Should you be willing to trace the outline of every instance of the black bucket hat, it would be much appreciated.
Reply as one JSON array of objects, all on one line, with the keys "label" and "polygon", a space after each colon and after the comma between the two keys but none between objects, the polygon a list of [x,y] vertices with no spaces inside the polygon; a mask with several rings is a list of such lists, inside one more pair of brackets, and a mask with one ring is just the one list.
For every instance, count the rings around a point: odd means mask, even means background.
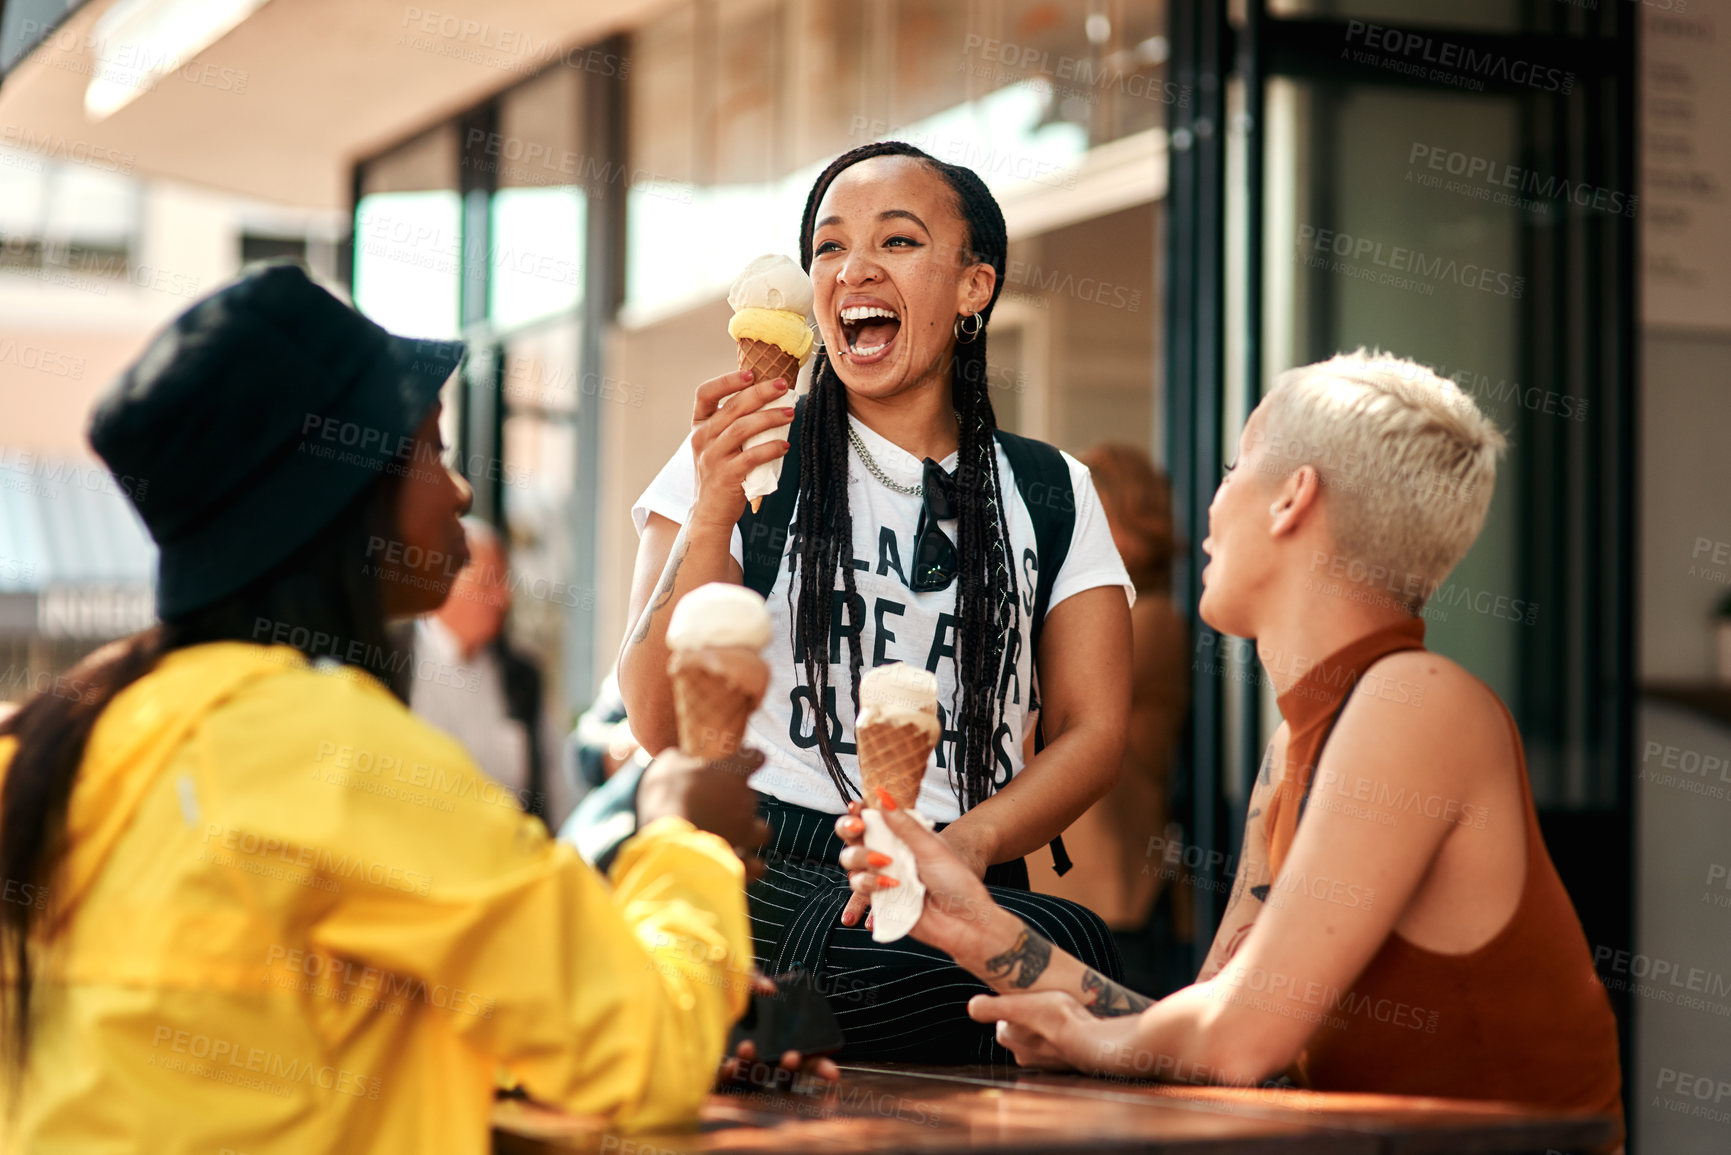
[{"label": "black bucket hat", "polygon": [[179,315],[119,377],[94,410],[89,441],[122,485],[161,550],[156,595],[158,616],[167,621],[217,602],[262,576],[311,539],[366,487],[412,451],[414,433],[463,357],[463,343],[395,337],[314,283],[295,264],[258,265]]}]

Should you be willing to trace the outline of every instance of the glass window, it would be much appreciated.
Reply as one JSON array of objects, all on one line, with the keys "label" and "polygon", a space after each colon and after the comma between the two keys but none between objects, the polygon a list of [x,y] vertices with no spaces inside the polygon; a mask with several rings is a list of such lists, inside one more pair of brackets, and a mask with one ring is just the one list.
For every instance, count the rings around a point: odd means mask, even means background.
[{"label": "glass window", "polygon": [[575,312],[581,302],[586,201],[578,182],[609,176],[582,154],[579,147],[580,74],[573,69],[557,66],[500,97],[497,185],[490,207],[489,321],[503,331],[547,316]]},{"label": "glass window", "polygon": [[1168,47],[1164,34],[1165,4],[1114,0],[1001,0],[995,24],[990,19],[971,29],[963,64],[977,91],[1015,84],[1039,93],[1043,105],[1041,123],[1066,123],[1084,130],[1092,145],[1165,124],[1167,109],[1182,95],[1164,76]]},{"label": "glass window", "polygon": [[[1519,207],[1497,203],[1461,181],[1431,179],[1428,169],[1410,162],[1415,138],[1432,147],[1514,162],[1519,153],[1521,107],[1515,98],[1478,98],[1377,86],[1324,84],[1281,79],[1270,83],[1268,106],[1270,171],[1283,155],[1307,156],[1289,191],[1268,200],[1267,346],[1287,360],[1274,371],[1363,346],[1412,358],[1455,380],[1505,430],[1514,426],[1518,415],[1487,401],[1522,375],[1522,215],[1542,223],[1558,206]],[[1526,450],[1517,434],[1499,467],[1491,510],[1477,542],[1426,605],[1427,644],[1463,664],[1520,713],[1520,633],[1532,625],[1509,606],[1531,606],[1531,579],[1520,567],[1518,528]],[[1535,793],[1546,796],[1545,751],[1529,745]]]},{"label": "glass window", "polygon": [[26,152],[0,148],[0,267],[16,269],[55,268],[97,277],[125,278],[139,235],[141,212],[141,188],[132,177],[86,165],[57,163]]},{"label": "glass window", "polygon": [[360,200],[356,210],[353,297],[359,309],[390,331],[409,336],[448,339],[458,335],[462,237],[459,193],[456,188],[459,153],[456,126],[447,123],[362,166]]},{"label": "glass window", "polygon": [[667,308],[722,291],[745,261],[768,250],[793,253],[805,192],[824,164],[845,149],[883,138],[905,139],[945,161],[972,167],[999,196],[1028,186],[1073,187],[1077,168],[1092,145],[1162,126],[1179,90],[1165,81],[1164,4],[1124,0],[986,0],[841,6],[812,0],[727,0],[712,6],[685,4],[635,34],[630,98],[632,175],[626,299],[635,307]]},{"label": "glass window", "polygon": [[[592,405],[604,390],[596,382],[585,388],[578,371],[579,338],[576,323],[562,321],[532,326],[510,337],[504,348],[503,391],[504,517],[512,548],[514,594],[509,633],[514,643],[538,656],[549,683],[550,701],[567,702],[565,650],[568,618],[593,613],[593,591],[572,587],[578,549],[575,534],[577,447],[576,412],[580,405]],[[562,727],[570,720],[562,715],[557,722]]]}]

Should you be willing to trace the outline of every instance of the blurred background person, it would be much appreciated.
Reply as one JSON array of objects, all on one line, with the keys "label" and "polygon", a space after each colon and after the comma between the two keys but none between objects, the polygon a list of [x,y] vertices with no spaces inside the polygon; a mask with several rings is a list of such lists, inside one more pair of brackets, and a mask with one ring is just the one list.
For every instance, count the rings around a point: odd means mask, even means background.
[{"label": "blurred background person", "polygon": [[594,703],[579,716],[576,726],[564,742],[563,771],[579,799],[611,779],[642,750],[630,729],[616,675],[610,672],[599,686]]},{"label": "blurred background person", "polygon": [[1172,601],[1170,568],[1175,549],[1170,482],[1142,449],[1125,443],[1101,443],[1078,456],[1090,471],[1119,554],[1137,590],[1132,610],[1132,693],[1122,772],[1111,792],[1088,809],[1065,833],[1064,843],[1075,866],[1060,878],[1045,859],[1038,859],[1034,887],[1092,908],[1106,921],[1118,942],[1129,988],[1159,997],[1191,981],[1187,908],[1163,853],[1166,846],[1182,844],[1181,828],[1172,822],[1170,760],[1188,709],[1187,624]]},{"label": "blurred background person", "polygon": [[559,771],[560,737],[544,706],[543,676],[535,661],[511,646],[504,631],[512,601],[506,545],[495,529],[476,517],[463,518],[470,559],[453,584],[451,595],[438,610],[417,620],[414,627],[414,674],[410,691],[410,707],[419,716],[460,741],[487,775],[516,794],[523,807],[555,830],[578,801],[577,786]]}]

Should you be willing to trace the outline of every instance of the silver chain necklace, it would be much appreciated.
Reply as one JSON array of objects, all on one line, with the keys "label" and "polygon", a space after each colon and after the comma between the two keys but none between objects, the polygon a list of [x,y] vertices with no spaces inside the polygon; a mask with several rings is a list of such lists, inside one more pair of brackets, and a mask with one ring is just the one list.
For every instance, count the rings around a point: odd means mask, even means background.
[{"label": "silver chain necklace", "polygon": [[898,493],[923,498],[924,491],[923,484],[909,486],[895,481],[886,474],[871,455],[856,429],[850,420],[848,427],[850,442],[871,475],[884,486]]}]

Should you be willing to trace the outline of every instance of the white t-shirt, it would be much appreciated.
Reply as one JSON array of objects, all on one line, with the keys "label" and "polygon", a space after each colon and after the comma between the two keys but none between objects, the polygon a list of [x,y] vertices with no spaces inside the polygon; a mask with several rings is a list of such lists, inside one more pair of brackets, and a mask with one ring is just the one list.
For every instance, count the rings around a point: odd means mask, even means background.
[{"label": "white t-shirt", "polygon": [[[914,559],[922,498],[895,492],[874,479],[850,450],[848,483],[856,589],[865,606],[860,643],[862,669],[900,660],[936,673],[942,734],[923,783],[917,808],[930,819],[947,823],[960,815],[953,779],[958,735],[952,720],[960,704],[955,665],[957,582],[939,591],[914,593],[903,579]],[[795,804],[831,814],[846,808],[818,753],[811,689],[803,685],[803,661],[794,663],[789,592],[791,533],[767,605],[774,632],[764,655],[772,671],[763,704],[751,719],[745,744],[764,751],[767,761],[750,782],[756,790]],[[1023,728],[1032,700],[1031,617],[1038,573],[1034,527],[1003,449],[997,445],[997,467],[1008,501],[1007,517],[1021,601],[1020,636],[1013,675],[999,681],[1007,699],[1001,724],[991,743],[996,789],[1022,768]],[[1048,611],[1076,593],[1102,586],[1120,585],[1131,603],[1136,595],[1112,538],[1087,468],[1065,453],[1075,497],[1075,520],[1070,549],[1054,582]],[[849,653],[840,614],[833,616],[827,710],[832,746],[846,775],[857,786]],[[651,512],[683,525],[694,501],[695,471],[689,437],[635,504],[631,514],[640,535]],[[922,480],[922,462],[849,416],[879,468],[898,483],[917,486]],[[735,527],[731,555],[743,565],[742,538]],[[938,523],[953,542],[957,536],[955,520]],[[953,472],[958,458],[953,453],[940,464]],[[835,589],[842,590],[842,575],[837,571]]]}]

